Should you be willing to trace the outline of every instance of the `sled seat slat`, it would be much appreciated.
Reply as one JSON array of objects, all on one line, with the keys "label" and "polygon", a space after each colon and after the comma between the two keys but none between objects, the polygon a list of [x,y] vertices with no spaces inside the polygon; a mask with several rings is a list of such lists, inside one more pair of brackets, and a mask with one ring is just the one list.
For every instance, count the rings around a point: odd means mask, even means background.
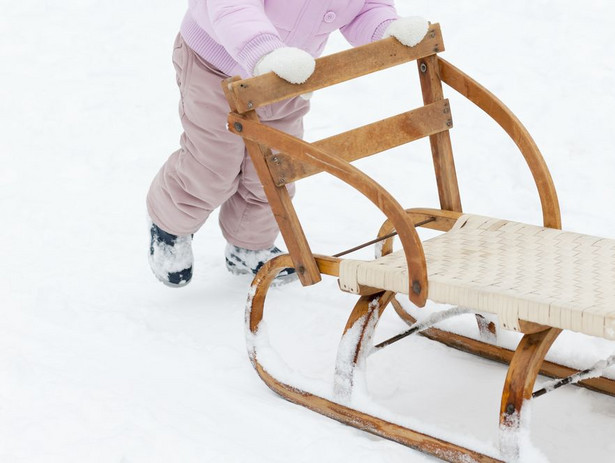
[{"label": "sled seat slat", "polygon": [[[311,143],[326,152],[334,154],[349,162],[364,158],[416,140],[449,130],[453,127],[450,105],[447,98],[428,105],[318,141]],[[267,159],[267,163],[275,182],[278,187],[321,172],[320,168],[312,164],[303,163],[296,160],[291,153],[272,153]]]},{"label": "sled seat slat", "polygon": [[[423,243],[427,263],[430,300],[496,314],[502,328],[521,331],[520,320],[615,340],[615,240],[473,215],[462,215],[450,231]],[[361,286],[370,286],[407,294],[409,286],[403,253],[395,252],[374,261],[343,260],[340,264],[340,287],[350,292]]]}]

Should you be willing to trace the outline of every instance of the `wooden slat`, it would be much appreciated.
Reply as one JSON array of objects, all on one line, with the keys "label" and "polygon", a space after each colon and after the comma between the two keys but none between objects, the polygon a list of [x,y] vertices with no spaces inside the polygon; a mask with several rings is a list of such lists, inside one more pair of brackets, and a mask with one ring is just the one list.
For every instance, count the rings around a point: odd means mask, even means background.
[{"label": "wooden slat", "polygon": [[444,46],[439,25],[433,23],[424,39],[414,47],[406,47],[393,38],[389,38],[359,47],[323,57],[316,60],[316,67],[313,74],[306,83],[299,85],[289,83],[272,73],[238,81],[228,82],[230,92],[233,96],[235,105],[240,114],[262,106],[310,92],[427,56],[444,50]]},{"label": "wooden slat", "polygon": [[[267,147],[243,136],[246,148],[261,182],[268,201],[289,252],[292,258],[293,264],[299,279],[304,286],[315,284],[321,281],[321,275],[300,222],[298,218],[289,194],[285,186],[279,187],[274,184],[265,160],[271,152]],[[228,92],[228,86],[222,85],[232,112],[236,109],[233,101]],[[255,110],[244,115],[245,118],[258,124],[260,123]]]},{"label": "wooden slat", "polygon": [[[430,136],[430,140],[441,208],[446,210],[462,212],[462,209],[458,185],[449,132],[442,132]],[[444,99],[437,56],[433,55],[417,61],[424,103],[429,104]]]},{"label": "wooden slat", "polygon": [[422,308],[425,304],[428,292],[428,285],[425,258],[421,242],[416,232],[414,225],[396,199],[378,183],[351,164],[336,156],[331,155],[306,142],[267,125],[262,124],[251,118],[231,112],[228,118],[229,130],[241,136],[247,141],[271,147],[280,151],[291,153],[303,162],[314,164],[320,169],[340,179],[364,195],[389,218],[398,233],[408,265],[409,289],[409,298],[417,306]]},{"label": "wooden slat", "polygon": [[[432,104],[355,129],[312,143],[318,148],[324,151],[337,156],[349,162],[357,160],[452,128],[453,124],[448,100],[442,100]],[[287,153],[274,153],[266,159],[275,183],[278,187],[323,171],[315,166],[300,162]]]},{"label": "wooden slat", "polygon": [[339,265],[342,259],[323,255],[315,255],[315,258],[321,273],[324,274],[337,277],[339,276]]}]

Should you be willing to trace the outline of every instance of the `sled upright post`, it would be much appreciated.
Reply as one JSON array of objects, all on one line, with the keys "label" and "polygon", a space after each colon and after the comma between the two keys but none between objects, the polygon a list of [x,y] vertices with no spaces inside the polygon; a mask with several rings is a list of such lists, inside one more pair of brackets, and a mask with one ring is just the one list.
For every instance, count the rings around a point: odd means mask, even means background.
[{"label": "sled upright post", "polygon": [[[491,462],[515,460],[519,454],[518,432],[525,402],[544,393],[532,394],[538,373],[560,378],[577,373],[570,367],[543,361],[550,347],[563,329],[615,340],[615,240],[561,231],[561,219],[556,191],[546,163],[528,131],[499,99],[463,72],[437,55],[445,50],[439,25],[433,23],[423,41],[409,48],[391,38],[317,59],[314,73],[303,85],[290,84],[271,73],[249,79],[231,78],[222,83],[230,106],[228,129],[244,139],[289,252],[266,263],[256,275],[248,300],[247,327],[255,338],[267,335],[259,332],[267,293],[279,270],[294,266],[303,286],[318,283],[324,274],[338,278],[340,290],[358,295],[342,335],[346,345],[338,356],[331,397],[318,396],[275,378],[260,361],[257,341],[249,349],[253,365],[264,382],[281,396],[337,420],[452,462]],[[352,398],[358,369],[364,365],[380,315],[389,304],[413,328],[378,346],[377,350],[418,331],[426,337],[467,352],[510,364],[498,413],[502,437],[498,451],[487,454],[352,408]],[[443,82],[478,106],[512,138],[525,160],[534,179],[543,216],[542,226],[463,213],[450,135],[453,125],[450,104],[443,94]],[[261,123],[255,109],[290,98],[416,60],[424,105],[361,127],[310,143]],[[365,196],[387,217],[376,237],[382,241],[381,256],[372,261],[345,258],[346,251],[332,256],[313,253],[285,185],[323,172],[338,178]],[[440,208],[405,208],[384,188],[351,162],[427,137],[430,141]],[[485,338],[475,339],[434,328],[436,321],[474,311]],[[419,325],[397,300],[397,293],[406,295],[414,306],[423,307],[428,301],[459,307],[432,316]],[[524,334],[515,352],[485,341],[496,329],[481,313],[496,317],[499,328]],[[614,396],[615,381],[597,375],[578,384]],[[420,225],[443,233],[423,242],[416,231]],[[348,356],[348,337],[344,337],[351,330],[356,334]],[[402,249],[393,253],[393,235],[398,237]],[[575,381],[592,375],[574,375]]]}]

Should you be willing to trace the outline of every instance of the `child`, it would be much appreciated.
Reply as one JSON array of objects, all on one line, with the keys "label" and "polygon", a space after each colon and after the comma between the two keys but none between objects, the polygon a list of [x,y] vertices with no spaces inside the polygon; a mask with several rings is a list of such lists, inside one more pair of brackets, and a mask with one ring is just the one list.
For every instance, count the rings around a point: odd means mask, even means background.
[{"label": "child", "polygon": [[[339,29],[352,45],[357,46],[393,35],[406,46],[415,46],[427,32],[428,24],[423,18],[398,18],[392,0],[189,0],[189,5],[174,46],[173,57],[181,97],[179,111],[184,131],[180,140],[180,149],[171,155],[154,179],[147,197],[148,214],[151,219],[150,265],[156,277],[169,286],[184,286],[191,280],[193,261],[191,243],[193,234],[201,227],[213,210],[220,206],[219,223],[227,244],[225,252],[227,270],[237,274],[255,274],[262,264],[282,252],[273,244],[279,231],[257,175],[241,139],[225,129],[229,108],[221,87],[221,80],[234,75],[247,77],[272,71],[285,80],[297,84],[305,82],[314,71],[314,58],[321,54],[330,33]],[[303,136],[302,118],[310,108],[306,98],[295,98],[257,110],[260,120],[297,137]],[[281,283],[295,277],[291,268],[277,276]],[[287,185],[290,194],[294,194],[294,185]]]}]

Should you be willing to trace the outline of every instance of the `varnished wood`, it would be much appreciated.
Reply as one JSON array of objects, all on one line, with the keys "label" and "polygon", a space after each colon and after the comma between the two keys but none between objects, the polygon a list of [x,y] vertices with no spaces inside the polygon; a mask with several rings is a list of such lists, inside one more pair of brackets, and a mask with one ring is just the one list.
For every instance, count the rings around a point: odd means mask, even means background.
[{"label": "varnished wood", "polygon": [[[272,180],[265,160],[271,153],[270,149],[251,140],[244,138],[246,148],[261,182],[269,204],[274,215],[289,252],[292,256],[294,265],[299,279],[304,286],[315,284],[321,280],[320,272],[312,254],[310,247],[296,213],[286,186],[276,186]],[[222,85],[232,110],[234,109],[233,101],[229,93],[230,86],[235,79],[231,79]],[[258,124],[259,120],[255,110],[243,115],[246,119]]]},{"label": "varnished wood", "polygon": [[524,335],[517,348],[509,366],[502,394],[500,413],[500,426],[504,434],[500,446],[502,452],[509,459],[517,460],[520,451],[518,431],[523,423],[523,408],[524,402],[531,399],[535,381],[545,357],[551,346],[562,330],[554,328],[548,329]]},{"label": "varnished wood", "polygon": [[[448,130],[452,127],[449,102],[445,99],[387,119],[336,135],[332,137],[312,143],[316,147],[350,162],[438,133]],[[287,153],[274,153],[266,159],[275,183],[279,186],[287,184],[323,171],[311,164],[300,162]]]},{"label": "varnished wood", "polygon": [[519,320],[520,332],[526,334],[533,334],[541,332],[546,330],[551,327],[544,325],[533,322],[531,322],[524,320]]},{"label": "varnished wood", "polygon": [[428,292],[428,285],[424,252],[413,223],[409,218],[405,211],[393,196],[375,181],[352,165],[338,157],[325,152],[302,140],[268,126],[260,125],[252,119],[232,112],[229,116],[229,130],[241,135],[245,139],[257,144],[262,144],[287,153],[304,162],[313,164],[324,171],[340,179],[364,195],[390,219],[398,233],[407,261],[410,286],[408,293],[411,301],[419,307],[424,306]]},{"label": "varnished wood", "polygon": [[318,266],[321,273],[332,276],[339,276],[339,266],[341,259],[333,257],[321,255],[314,255]]},{"label": "varnished wood", "polygon": [[[441,209],[462,212],[461,202],[450,137],[449,132],[441,132],[430,136],[430,141]],[[433,55],[417,61],[424,103],[429,104],[444,99],[437,56]]]},{"label": "varnished wood", "polygon": [[558,199],[553,181],[543,157],[535,142],[527,130],[515,115],[494,95],[480,84],[444,59],[438,58],[441,80],[454,89],[479,107],[504,129],[520,150],[528,165],[537,187],[541,203],[544,226],[557,229],[561,229],[561,219]]},{"label": "varnished wood", "polygon": [[[368,295],[361,296],[350,315],[344,329],[344,334],[355,325],[356,322],[365,316],[365,321],[356,348],[358,349],[361,343],[360,339],[365,332],[369,319],[373,316],[370,314],[376,310],[375,318],[379,318],[382,313],[388,304],[395,295],[395,293],[380,290],[379,292]],[[356,361],[358,354],[355,354],[354,357]]]},{"label": "varnished wood", "polygon": [[501,402],[501,422],[508,421],[513,414],[517,414],[522,410],[523,401],[531,398],[535,380],[540,370],[540,366],[549,349],[562,330],[553,328],[547,328],[543,330],[524,335],[517,348],[510,363]]},{"label": "varnished wood", "polygon": [[443,51],[444,47],[439,24],[432,24],[429,31],[424,39],[414,47],[406,47],[393,38],[390,38],[320,58],[316,62],[316,66],[313,74],[305,83],[300,85],[288,83],[271,73],[231,83],[230,90],[237,112],[244,113],[262,106],[307,93],[411,61]]}]

